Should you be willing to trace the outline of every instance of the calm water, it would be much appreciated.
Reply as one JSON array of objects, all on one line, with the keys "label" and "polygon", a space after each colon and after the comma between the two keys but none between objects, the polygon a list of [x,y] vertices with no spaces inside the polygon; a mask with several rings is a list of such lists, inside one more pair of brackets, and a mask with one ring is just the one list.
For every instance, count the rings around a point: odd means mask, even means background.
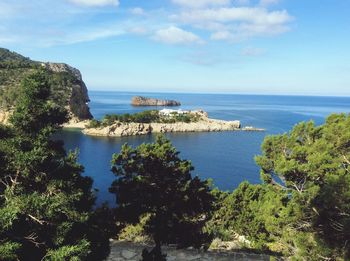
[{"label": "calm water", "polygon": [[[93,91],[89,93],[91,101],[90,105],[92,113],[97,119],[108,113],[131,113],[151,108],[134,107],[130,106],[131,97],[135,95],[143,95],[153,97],[178,100],[182,102],[181,109],[202,109],[208,112],[210,117],[227,120],[241,120],[243,126],[252,126],[266,129],[266,132],[238,132],[169,134],[167,136],[181,153],[182,158],[191,160],[195,168],[195,174],[205,178],[212,178],[216,186],[224,190],[233,190],[240,182],[247,180],[253,183],[260,183],[259,168],[255,165],[254,156],[259,154],[262,141],[266,135],[286,132],[292,128],[297,122],[313,120],[318,124],[322,124],[326,116],[331,113],[350,112],[350,97],[318,97],[284,96],[243,95],[199,94],[130,93],[125,92],[99,92]],[[154,136],[148,136],[117,138],[100,138],[84,136],[78,131],[70,130],[62,132],[61,136],[64,140],[67,149],[79,148],[80,152],[79,160],[85,167],[85,175],[93,177],[95,188],[99,189],[98,202],[108,201],[113,204],[114,198],[108,192],[108,188],[114,179],[113,175],[110,171],[111,154],[119,152],[122,145],[127,142],[131,145],[136,146],[144,142],[150,142],[154,140]]]}]

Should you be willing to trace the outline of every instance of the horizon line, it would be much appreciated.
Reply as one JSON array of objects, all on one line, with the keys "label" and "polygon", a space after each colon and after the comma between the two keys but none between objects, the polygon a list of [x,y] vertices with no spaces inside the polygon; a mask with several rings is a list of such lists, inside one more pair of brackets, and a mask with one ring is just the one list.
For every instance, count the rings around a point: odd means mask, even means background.
[{"label": "horizon line", "polygon": [[182,94],[206,94],[227,95],[237,95],[258,96],[285,96],[306,97],[324,97],[345,98],[350,98],[350,94],[337,94],[333,95],[325,94],[308,94],[294,93],[296,94],[290,93],[275,93],[243,92],[217,92],[203,91],[205,92],[197,91],[156,91],[132,90],[128,91],[122,90],[104,89],[100,89],[88,88],[88,91],[111,92],[137,93],[148,93],[152,94],[155,93]]}]

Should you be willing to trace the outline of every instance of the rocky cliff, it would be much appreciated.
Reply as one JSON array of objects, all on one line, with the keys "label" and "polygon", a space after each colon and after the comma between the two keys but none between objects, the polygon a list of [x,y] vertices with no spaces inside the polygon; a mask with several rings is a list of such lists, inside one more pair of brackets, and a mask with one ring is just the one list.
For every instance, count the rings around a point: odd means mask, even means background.
[{"label": "rocky cliff", "polygon": [[68,94],[67,97],[67,107],[70,112],[73,119],[77,121],[84,120],[93,118],[88,105],[88,103],[90,100],[88,94],[88,90],[82,78],[82,76],[79,70],[66,64],[62,63],[47,63],[43,64],[49,71],[58,74],[63,73],[67,73],[74,77],[69,81],[68,81],[66,86]]},{"label": "rocky cliff", "polygon": [[56,103],[67,108],[73,121],[78,121],[92,118],[88,105],[89,100],[87,87],[83,81],[79,70],[63,63],[46,63],[34,61],[6,49],[0,48],[0,122],[6,122],[9,115],[9,111],[15,107],[21,81],[28,75],[32,73],[36,70],[44,68],[47,74],[51,88],[51,100]]},{"label": "rocky cliff", "polygon": [[132,97],[132,99],[131,104],[134,106],[180,106],[181,104],[180,102],[173,100],[163,100],[152,98],[145,97],[141,96],[134,96],[136,97]]}]

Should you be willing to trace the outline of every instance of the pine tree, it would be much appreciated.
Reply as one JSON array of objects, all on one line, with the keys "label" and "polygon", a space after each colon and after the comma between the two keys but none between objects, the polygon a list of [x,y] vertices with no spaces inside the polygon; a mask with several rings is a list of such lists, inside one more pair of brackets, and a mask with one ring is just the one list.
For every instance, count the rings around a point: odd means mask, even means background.
[{"label": "pine tree", "polygon": [[132,223],[137,223],[142,215],[149,214],[150,217],[146,226],[146,230],[152,235],[156,245],[156,249],[160,250],[160,245],[166,243],[171,243],[176,244],[181,247],[190,245],[199,246],[203,237],[202,229],[209,216],[209,212],[212,206],[213,198],[210,192],[208,181],[202,181],[197,177],[192,177],[191,172],[193,168],[190,161],[182,160],[170,141],[165,139],[163,136],[159,136],[154,143],[148,144],[143,144],[134,149],[127,145],[124,145],[120,153],[114,155],[112,160],[113,166],[112,170],[117,177],[109,190],[116,195],[117,210],[122,220]]},{"label": "pine tree", "polygon": [[263,154],[255,159],[261,167],[262,180],[289,195],[289,199],[286,209],[293,221],[288,224],[288,236],[292,255],[307,256],[311,259],[318,260],[325,258],[335,259],[340,258],[350,258],[350,204],[350,115],[342,114],[335,114],[328,117],[324,125],[315,126],[313,122],[297,124],[292,131],[287,134],[267,137],[262,145]]},{"label": "pine tree", "polygon": [[[5,260],[74,260],[97,259],[96,254],[99,250],[108,251],[108,241],[104,233],[94,221],[97,217],[93,210],[95,196],[92,192],[92,178],[82,176],[83,168],[77,161],[77,152],[66,153],[63,147],[63,142],[54,140],[52,136],[67,119],[67,111],[48,101],[50,93],[50,88],[45,71],[39,71],[29,76],[23,81],[17,105],[10,120],[12,127],[0,126],[1,140],[0,145],[0,257]],[[98,253],[102,259],[102,253]],[[96,237],[99,232],[100,236]]]}]

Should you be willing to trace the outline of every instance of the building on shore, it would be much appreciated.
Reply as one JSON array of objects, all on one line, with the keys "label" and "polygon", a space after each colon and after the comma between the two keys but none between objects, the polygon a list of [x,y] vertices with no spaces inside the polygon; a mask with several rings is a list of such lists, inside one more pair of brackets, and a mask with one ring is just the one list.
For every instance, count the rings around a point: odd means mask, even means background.
[{"label": "building on shore", "polygon": [[170,116],[174,115],[178,114],[176,115],[182,115],[190,113],[188,112],[190,111],[185,111],[180,109],[176,110],[170,109],[163,109],[158,112],[163,116]]}]

